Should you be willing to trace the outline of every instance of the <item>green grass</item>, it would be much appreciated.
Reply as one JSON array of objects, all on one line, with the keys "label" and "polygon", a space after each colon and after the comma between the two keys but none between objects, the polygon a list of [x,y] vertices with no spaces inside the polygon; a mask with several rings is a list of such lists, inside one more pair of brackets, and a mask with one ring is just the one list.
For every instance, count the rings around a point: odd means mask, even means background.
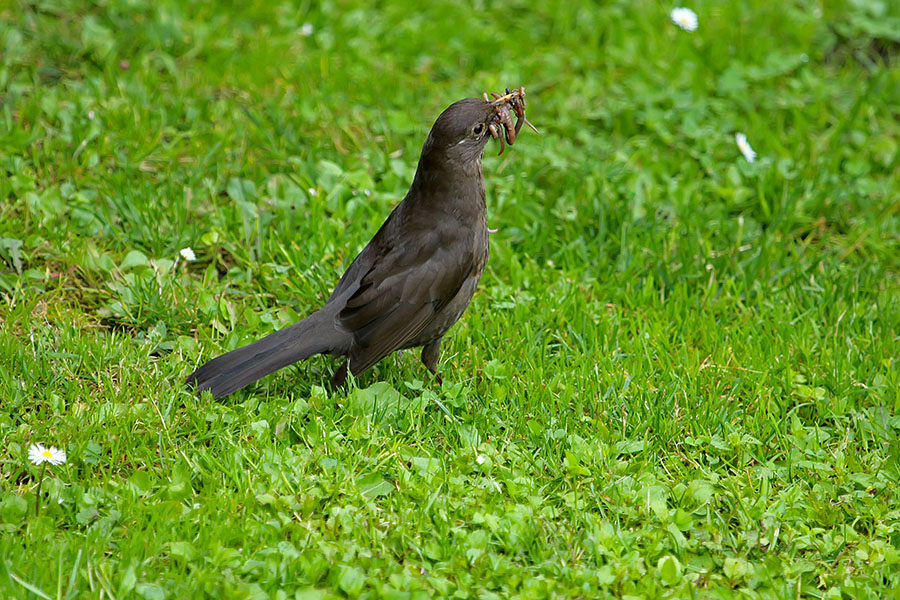
[{"label": "green grass", "polygon": [[[900,36],[900,4],[875,1],[697,1],[698,31],[682,32],[668,19],[669,4],[640,0],[559,3],[434,3],[325,3],[15,0],[0,7],[0,596],[12,598],[249,598],[379,597],[886,598],[900,588]],[[410,352],[385,360],[341,395],[322,390],[336,363],[320,356],[219,401],[192,395],[182,381],[200,362],[291,323],[315,309],[408,187],[424,137],[438,112],[459,98],[520,84],[528,90],[530,120],[539,127],[498,158],[492,146],[484,158],[493,256],[471,307],[446,339],[440,387]],[[39,469],[27,463],[27,448],[37,441],[67,449],[68,463],[49,469],[37,499]],[[733,140],[744,131],[760,157],[745,162]],[[184,246],[196,250],[194,263],[178,257]]]}]

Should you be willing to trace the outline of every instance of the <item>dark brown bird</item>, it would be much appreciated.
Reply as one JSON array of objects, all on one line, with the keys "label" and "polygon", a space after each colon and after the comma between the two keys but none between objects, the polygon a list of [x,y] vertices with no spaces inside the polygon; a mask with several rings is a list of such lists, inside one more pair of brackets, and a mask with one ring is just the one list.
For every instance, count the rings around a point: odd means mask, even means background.
[{"label": "dark brown bird", "polygon": [[[523,88],[502,96],[494,94],[494,100],[467,98],[450,105],[437,119],[425,142],[409,192],[346,271],[324,306],[303,320],[251,344],[218,357],[201,366],[186,379],[199,391],[208,390],[216,397],[228,395],[281,368],[322,352],[348,358],[331,379],[334,386],[344,385],[348,369],[356,376],[396,350],[422,346],[422,362],[435,375],[443,336],[469,306],[489,255],[484,182],[481,167],[482,154],[489,136],[513,143],[525,119]],[[511,129],[510,108],[518,115],[518,123]]]}]

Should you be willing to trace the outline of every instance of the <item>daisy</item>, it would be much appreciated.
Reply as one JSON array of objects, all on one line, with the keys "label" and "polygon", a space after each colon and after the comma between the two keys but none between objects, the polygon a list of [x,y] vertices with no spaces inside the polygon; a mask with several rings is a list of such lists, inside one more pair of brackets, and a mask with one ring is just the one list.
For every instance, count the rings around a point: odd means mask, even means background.
[{"label": "daisy", "polygon": [[314,27],[311,23],[307,22],[302,25],[300,32],[303,37],[307,37],[311,36],[314,32]]},{"label": "daisy", "polygon": [[745,134],[741,133],[735,133],[735,140],[740,151],[748,162],[753,163],[757,155],[748,142]]},{"label": "daisy", "polygon": [[41,488],[47,466],[47,463],[56,466],[66,462],[66,455],[65,451],[52,447],[47,448],[40,443],[37,443],[30,446],[28,452],[28,459],[35,465],[40,465],[41,469],[37,484],[35,508],[35,517],[39,517],[40,506]]},{"label": "daisy", "polygon": [[696,13],[692,9],[681,7],[672,9],[670,13],[671,20],[682,29],[689,32],[692,32],[696,30],[698,26],[698,18]]},{"label": "daisy", "polygon": [[32,445],[29,449],[28,454],[29,460],[35,465],[40,465],[48,461],[52,465],[59,465],[66,462],[66,452],[51,446],[48,448],[39,443]]},{"label": "daisy", "polygon": [[196,256],[194,252],[191,247],[187,247],[180,250],[180,254],[186,261],[190,262],[196,260]]}]

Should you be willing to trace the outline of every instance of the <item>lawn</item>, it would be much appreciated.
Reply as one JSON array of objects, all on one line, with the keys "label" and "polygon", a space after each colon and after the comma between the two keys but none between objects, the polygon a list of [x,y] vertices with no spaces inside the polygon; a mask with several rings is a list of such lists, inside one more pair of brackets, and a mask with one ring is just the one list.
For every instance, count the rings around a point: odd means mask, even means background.
[{"label": "lawn", "polygon": [[[674,5],[652,1],[415,3],[14,0],[0,7],[0,597],[69,599],[294,598],[888,598],[900,583],[900,3],[874,0],[697,0],[697,30],[682,30],[669,16]],[[388,358],[338,393],[326,391],[336,361],[316,356],[219,401],[186,390],[183,379],[203,361],[292,323],[321,305],[342,273],[407,190],[427,131],[440,111],[456,99],[525,85],[531,130],[498,157],[493,143],[484,156],[492,256],[472,305],[445,339],[440,385],[410,351]],[[66,450],[66,464],[43,468],[28,462],[28,447],[38,442]],[[758,156],[750,162],[734,141],[742,132]]]}]

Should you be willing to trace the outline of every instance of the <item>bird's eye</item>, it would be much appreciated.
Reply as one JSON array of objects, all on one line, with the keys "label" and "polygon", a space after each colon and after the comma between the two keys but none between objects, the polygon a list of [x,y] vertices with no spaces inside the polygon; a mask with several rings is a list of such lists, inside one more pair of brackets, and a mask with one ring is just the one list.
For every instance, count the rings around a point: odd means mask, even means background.
[{"label": "bird's eye", "polygon": [[475,125],[473,129],[473,133],[476,135],[480,135],[484,130],[484,124],[480,123],[479,123]]}]

